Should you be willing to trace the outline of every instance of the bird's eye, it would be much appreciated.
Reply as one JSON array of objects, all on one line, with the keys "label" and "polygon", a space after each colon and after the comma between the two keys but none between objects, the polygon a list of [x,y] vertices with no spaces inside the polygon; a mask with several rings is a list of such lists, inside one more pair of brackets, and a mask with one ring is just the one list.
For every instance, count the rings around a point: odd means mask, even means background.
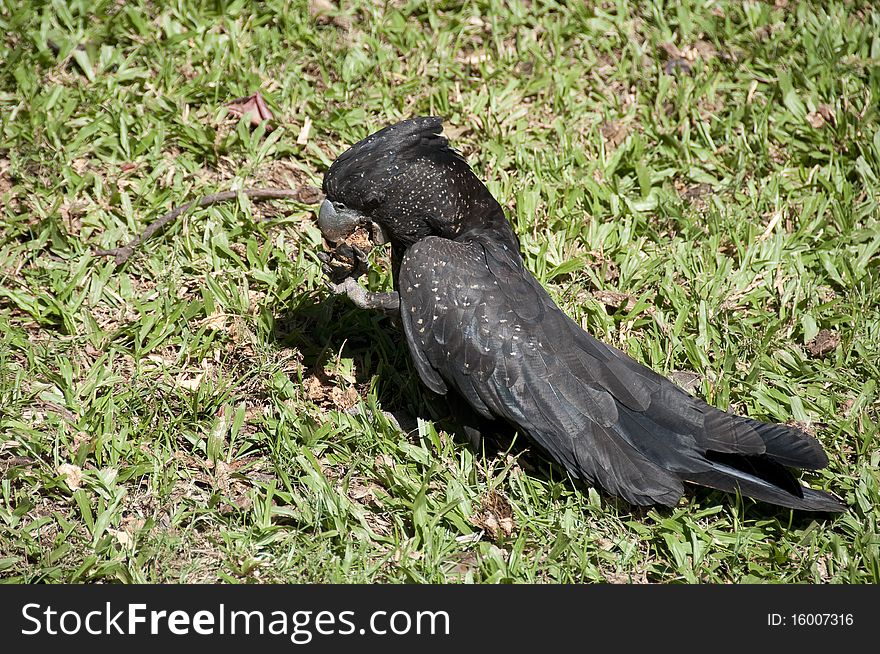
[{"label": "bird's eye", "polygon": [[345,205],[341,202],[332,202],[332,205],[335,210],[340,211],[346,209]]}]

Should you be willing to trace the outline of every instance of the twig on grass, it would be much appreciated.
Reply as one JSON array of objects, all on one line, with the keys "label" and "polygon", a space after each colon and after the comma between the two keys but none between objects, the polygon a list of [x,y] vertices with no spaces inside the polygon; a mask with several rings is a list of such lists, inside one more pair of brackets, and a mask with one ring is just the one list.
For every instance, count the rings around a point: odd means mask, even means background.
[{"label": "twig on grass", "polygon": [[167,225],[194,207],[202,208],[234,199],[240,194],[247,196],[250,200],[259,201],[277,199],[293,199],[308,204],[314,204],[320,197],[320,193],[313,187],[305,185],[295,189],[280,189],[250,188],[239,190],[226,191],[206,196],[177,207],[162,216],[148,225],[142,233],[122,247],[94,251],[95,256],[113,256],[117,266],[121,265],[127,261],[138,247]]}]

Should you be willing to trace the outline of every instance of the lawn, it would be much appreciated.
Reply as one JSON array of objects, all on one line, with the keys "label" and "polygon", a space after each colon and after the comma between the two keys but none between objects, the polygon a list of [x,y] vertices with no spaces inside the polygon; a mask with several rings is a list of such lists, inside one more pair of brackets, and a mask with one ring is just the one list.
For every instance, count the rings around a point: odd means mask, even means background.
[{"label": "lawn", "polygon": [[[870,2],[500,2],[213,2],[89,1],[0,2],[0,329],[0,579],[21,582],[741,582],[880,583],[880,399],[880,7]],[[838,493],[852,508],[838,517],[796,513],[730,495],[695,488],[673,509],[635,509],[593,489],[578,486],[520,439],[491,441],[478,453],[443,428],[444,407],[422,387],[394,325],[329,293],[323,283],[314,189],[335,157],[355,141],[400,118],[426,114],[444,115],[450,137],[500,201],[520,235],[527,264],[565,310],[591,332],[720,407],[769,421],[796,422],[823,442],[832,463],[802,481]],[[301,189],[293,200],[253,202],[245,197],[185,213],[120,264],[95,252],[125,244],[171,208],[209,194],[249,187]],[[273,118],[258,125],[229,112],[230,102],[260,92]],[[376,291],[391,285],[387,251],[377,247],[366,283]]]}]

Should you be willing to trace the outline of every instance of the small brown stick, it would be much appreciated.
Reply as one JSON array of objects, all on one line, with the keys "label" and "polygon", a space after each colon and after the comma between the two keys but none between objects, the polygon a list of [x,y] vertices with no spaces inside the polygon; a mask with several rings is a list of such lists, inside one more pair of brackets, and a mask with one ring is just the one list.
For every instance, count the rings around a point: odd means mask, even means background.
[{"label": "small brown stick", "polygon": [[127,261],[138,247],[171,222],[194,207],[202,208],[215,204],[231,200],[242,194],[255,201],[287,198],[310,204],[315,202],[318,195],[313,187],[302,186],[296,189],[263,189],[251,188],[234,191],[226,191],[206,196],[175,208],[149,224],[143,232],[124,246],[105,250],[97,250],[93,253],[97,256],[113,256],[118,267]]}]

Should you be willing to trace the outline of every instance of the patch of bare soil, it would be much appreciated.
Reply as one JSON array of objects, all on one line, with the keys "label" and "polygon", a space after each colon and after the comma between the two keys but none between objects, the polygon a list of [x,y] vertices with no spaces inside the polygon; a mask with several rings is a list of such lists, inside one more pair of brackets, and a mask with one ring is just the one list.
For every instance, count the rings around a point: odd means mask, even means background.
[{"label": "patch of bare soil", "polygon": [[267,187],[296,189],[308,183],[308,176],[299,163],[290,159],[277,159],[263,162],[256,171],[253,177],[253,186],[263,186]]}]

